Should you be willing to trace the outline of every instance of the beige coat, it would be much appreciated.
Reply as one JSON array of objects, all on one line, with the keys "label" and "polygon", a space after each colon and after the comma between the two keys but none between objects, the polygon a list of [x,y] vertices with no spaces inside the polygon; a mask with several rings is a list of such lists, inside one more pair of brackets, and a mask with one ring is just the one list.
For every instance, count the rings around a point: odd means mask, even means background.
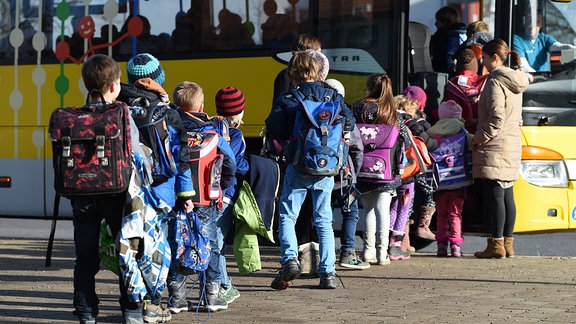
[{"label": "beige coat", "polygon": [[522,94],[526,89],[529,83],[526,73],[506,67],[499,67],[490,72],[478,104],[478,123],[477,130],[474,136],[473,167],[473,177],[504,181],[517,181],[521,159],[521,145],[520,128],[522,124]]}]

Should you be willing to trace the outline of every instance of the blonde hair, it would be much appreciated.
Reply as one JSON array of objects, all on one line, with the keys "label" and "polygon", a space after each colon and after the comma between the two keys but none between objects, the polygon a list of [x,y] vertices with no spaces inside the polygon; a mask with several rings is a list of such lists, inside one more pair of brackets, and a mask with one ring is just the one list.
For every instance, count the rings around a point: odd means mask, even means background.
[{"label": "blonde hair", "polygon": [[184,111],[189,112],[199,112],[204,102],[204,95],[203,90],[197,83],[189,81],[183,81],[174,89],[172,97],[175,104],[179,107]]},{"label": "blonde hair", "polygon": [[229,116],[227,116],[223,117],[227,120],[228,120],[230,127],[237,128],[239,128],[243,123],[244,110],[240,113],[235,115]]},{"label": "blonde hair", "polygon": [[397,107],[397,109],[402,110],[413,117],[416,117],[418,113],[419,109],[419,105],[418,101],[415,100],[407,97],[403,95],[398,95],[394,97],[394,101]]},{"label": "blonde hair", "polygon": [[489,32],[489,28],[488,24],[483,21],[475,21],[470,24],[466,29],[466,33],[468,37],[470,37],[476,33],[479,32],[484,32],[488,33]]},{"label": "blonde hair", "polygon": [[318,80],[320,74],[321,68],[321,64],[318,60],[314,59],[314,50],[308,50],[304,51],[294,52],[289,64],[288,70],[292,84],[297,85],[308,80]]}]

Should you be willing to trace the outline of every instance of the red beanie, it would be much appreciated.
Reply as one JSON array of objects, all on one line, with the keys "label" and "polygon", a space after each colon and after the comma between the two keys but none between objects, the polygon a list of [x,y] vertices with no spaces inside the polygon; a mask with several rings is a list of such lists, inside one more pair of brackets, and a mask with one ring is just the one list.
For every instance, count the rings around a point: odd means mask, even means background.
[{"label": "red beanie", "polygon": [[241,91],[234,87],[227,87],[218,91],[215,98],[216,110],[218,115],[223,116],[233,116],[241,113],[245,106],[245,100],[243,95]]}]

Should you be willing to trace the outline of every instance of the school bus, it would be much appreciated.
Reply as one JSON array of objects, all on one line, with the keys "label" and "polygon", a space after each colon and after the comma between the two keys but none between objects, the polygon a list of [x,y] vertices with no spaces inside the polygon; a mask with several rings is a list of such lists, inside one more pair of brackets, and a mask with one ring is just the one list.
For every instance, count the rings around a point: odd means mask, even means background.
[{"label": "school bus", "polygon": [[[428,70],[414,70],[416,51],[410,39],[410,21],[417,21],[435,32],[433,12],[447,4],[459,9],[464,23],[482,20],[488,22],[494,34],[512,44],[513,37],[537,11],[543,12],[544,31],[564,43],[574,44],[576,37],[573,18],[576,8],[574,2],[543,0],[510,1],[500,0],[435,1],[429,0],[250,0],[243,1],[81,0],[0,0],[0,129],[0,216],[48,218],[52,215],[54,197],[51,144],[47,134],[49,115],[57,107],[82,105],[87,94],[80,77],[81,64],[86,57],[101,52],[118,60],[124,72],[127,60],[137,53],[148,52],[159,58],[167,75],[165,87],[168,93],[182,80],[195,81],[203,87],[206,97],[206,112],[215,115],[214,96],[221,87],[234,86],[242,90],[247,100],[243,130],[250,151],[258,152],[262,141],[260,133],[272,104],[275,77],[285,67],[290,56],[290,44],[299,33],[317,35],[323,42],[322,50],[330,59],[330,78],[336,78],[345,85],[347,103],[363,97],[366,76],[384,71],[391,76],[396,94],[411,83],[424,87],[435,105],[442,100],[444,75]],[[551,52],[551,72],[535,74],[535,81],[524,94],[524,125],[522,129],[523,156],[520,178],[515,185],[517,212],[516,233],[568,230],[576,228],[576,148],[569,143],[576,131],[574,113],[574,51]],[[464,223],[471,229],[479,229],[485,222],[473,208],[465,214]],[[70,205],[64,200],[60,207],[61,215],[71,216]],[[340,224],[336,212],[334,224],[337,229]]]}]

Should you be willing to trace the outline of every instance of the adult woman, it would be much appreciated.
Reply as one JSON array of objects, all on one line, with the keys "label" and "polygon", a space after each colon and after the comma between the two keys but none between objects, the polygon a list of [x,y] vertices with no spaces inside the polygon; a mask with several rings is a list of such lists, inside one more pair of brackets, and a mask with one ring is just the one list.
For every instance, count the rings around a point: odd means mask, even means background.
[{"label": "adult woman", "polygon": [[[514,256],[513,243],[513,233],[516,214],[516,209],[513,194],[513,183],[518,177],[519,168],[521,157],[521,148],[520,127],[522,123],[522,93],[527,87],[529,82],[528,75],[520,70],[520,58],[517,52],[511,51],[506,43],[500,39],[494,39],[484,46],[482,52],[483,62],[489,73],[483,92],[478,104],[478,122],[477,129],[472,142],[473,148],[473,175],[475,179],[481,179],[484,204],[485,219],[491,219],[491,235],[488,239],[487,247],[484,251],[476,252],[475,256],[479,258],[497,258],[510,257]],[[506,66],[505,62],[510,55],[511,68]]]}]

